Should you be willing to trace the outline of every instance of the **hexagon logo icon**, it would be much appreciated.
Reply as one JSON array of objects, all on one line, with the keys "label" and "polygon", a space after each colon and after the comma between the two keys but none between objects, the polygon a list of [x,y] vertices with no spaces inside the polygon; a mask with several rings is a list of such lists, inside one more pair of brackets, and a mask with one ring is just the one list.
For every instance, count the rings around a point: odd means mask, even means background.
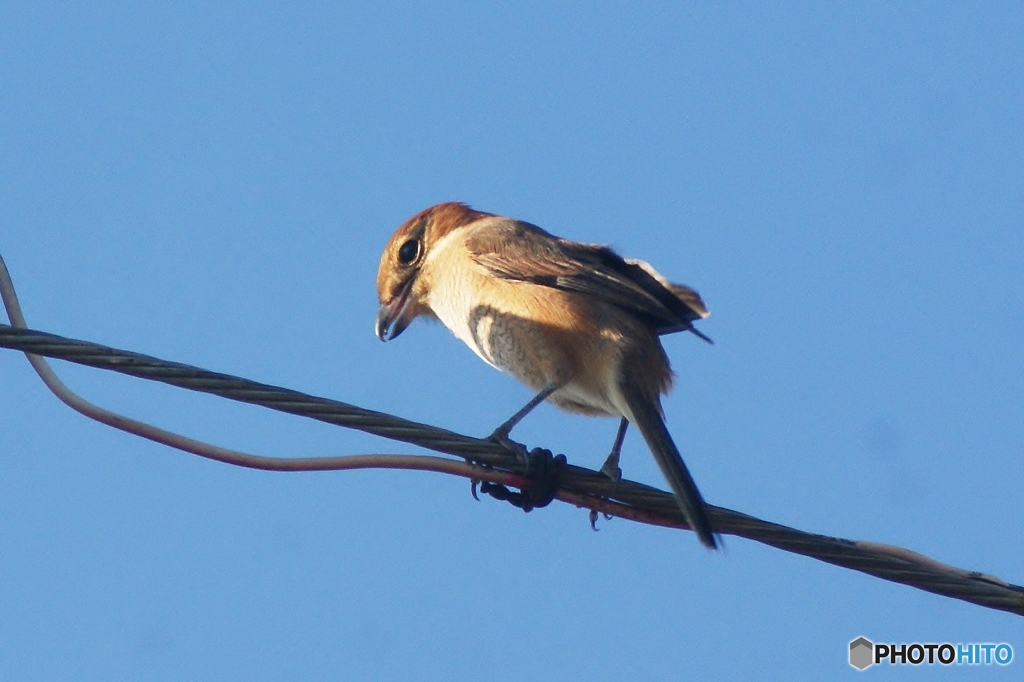
[{"label": "hexagon logo icon", "polygon": [[849,664],[859,670],[863,670],[873,664],[873,643],[864,637],[859,637],[849,643]]}]

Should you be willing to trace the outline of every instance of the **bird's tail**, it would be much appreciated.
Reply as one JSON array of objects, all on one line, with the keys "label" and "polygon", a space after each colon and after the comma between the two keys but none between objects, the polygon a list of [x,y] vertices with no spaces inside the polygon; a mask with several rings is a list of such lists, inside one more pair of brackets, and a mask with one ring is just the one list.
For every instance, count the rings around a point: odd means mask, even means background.
[{"label": "bird's tail", "polygon": [[718,544],[710,522],[705,502],[686,466],[665,424],[656,398],[652,399],[640,388],[621,385],[620,389],[631,414],[627,416],[641,433],[672,490],[686,521],[697,535],[702,544],[711,549],[716,549]]}]

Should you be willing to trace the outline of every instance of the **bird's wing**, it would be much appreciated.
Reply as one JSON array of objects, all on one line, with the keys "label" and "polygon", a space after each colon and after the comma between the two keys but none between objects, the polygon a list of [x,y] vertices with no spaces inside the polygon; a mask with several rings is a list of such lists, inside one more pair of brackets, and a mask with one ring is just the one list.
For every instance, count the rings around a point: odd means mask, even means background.
[{"label": "bird's wing", "polygon": [[646,262],[623,258],[606,246],[585,244],[557,238],[538,227],[521,221],[508,221],[474,233],[466,243],[475,261],[496,277],[527,282],[591,296],[616,306],[648,321],[660,334],[692,329],[692,322],[708,314],[698,294],[690,288],[670,283]]}]

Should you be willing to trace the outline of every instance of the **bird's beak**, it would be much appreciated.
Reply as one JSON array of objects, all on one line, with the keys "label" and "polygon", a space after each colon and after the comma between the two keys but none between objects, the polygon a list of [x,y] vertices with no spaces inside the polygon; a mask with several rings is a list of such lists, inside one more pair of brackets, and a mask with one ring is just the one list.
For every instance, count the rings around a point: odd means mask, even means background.
[{"label": "bird's beak", "polygon": [[382,341],[387,341],[395,338],[402,333],[414,318],[411,294],[413,279],[410,280],[404,284],[390,302],[381,304],[376,320],[375,329],[376,336]]}]

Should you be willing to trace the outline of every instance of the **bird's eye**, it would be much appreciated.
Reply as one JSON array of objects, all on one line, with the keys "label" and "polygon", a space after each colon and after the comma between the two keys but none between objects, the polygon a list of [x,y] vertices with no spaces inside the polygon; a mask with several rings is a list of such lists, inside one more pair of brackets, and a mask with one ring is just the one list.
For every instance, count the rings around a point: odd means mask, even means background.
[{"label": "bird's eye", "polygon": [[419,240],[408,240],[400,248],[398,252],[398,259],[401,265],[408,265],[414,261],[419,254]]}]

